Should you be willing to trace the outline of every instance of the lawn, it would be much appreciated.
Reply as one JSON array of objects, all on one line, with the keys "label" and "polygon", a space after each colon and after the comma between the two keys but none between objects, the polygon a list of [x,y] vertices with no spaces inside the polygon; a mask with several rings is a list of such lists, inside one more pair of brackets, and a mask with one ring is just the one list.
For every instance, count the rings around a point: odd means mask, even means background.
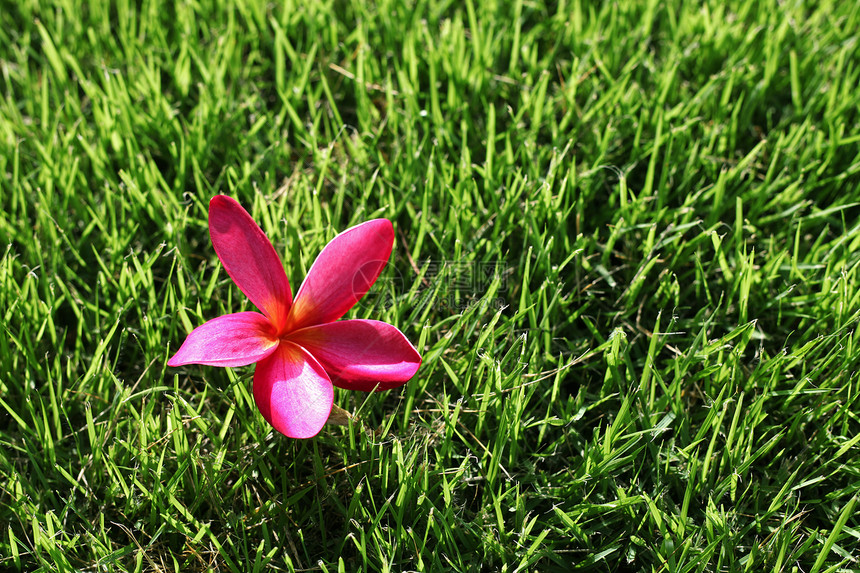
[{"label": "lawn", "polygon": [[[58,571],[441,571],[832,572],[860,570],[860,75],[860,3],[829,1],[594,2],[582,0],[334,0],[303,2],[9,1],[0,12],[0,571]],[[191,329],[216,316],[254,308],[226,273],[210,242],[206,209],[216,193],[237,198],[271,239],[295,290],[325,243],[350,226],[382,216],[395,224],[394,252],[381,278],[347,318],[373,318],[395,324],[420,351],[424,363],[406,386],[375,394],[336,389],[334,401],[354,417],[345,425],[326,425],[314,439],[290,439],[272,429],[256,407],[251,389],[254,367],[166,366]]]}]

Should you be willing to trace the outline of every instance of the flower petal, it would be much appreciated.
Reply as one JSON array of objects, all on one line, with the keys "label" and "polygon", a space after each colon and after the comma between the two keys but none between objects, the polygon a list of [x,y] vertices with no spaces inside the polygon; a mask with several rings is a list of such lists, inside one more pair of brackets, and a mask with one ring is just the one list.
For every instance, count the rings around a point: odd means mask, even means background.
[{"label": "flower petal", "polygon": [[333,404],[333,386],[320,364],[302,348],[289,342],[282,342],[273,354],[258,364],[254,376],[253,391],[256,404],[264,417],[274,428],[288,437],[297,438],[307,438],[315,436],[323,426],[328,418]]},{"label": "flower petal", "polygon": [[311,267],[297,294],[289,320],[289,330],[335,321],[346,313],[357,301],[361,299],[375,281],[388,261],[393,247],[394,233],[392,223],[385,219],[375,219],[355,226],[339,234],[326,245]]},{"label": "flower petal", "polygon": [[291,289],[282,264],[273,246],[262,230],[240,204],[230,197],[218,195],[210,200],[209,215],[209,227],[211,239],[217,255],[229,275],[246,296],[264,313],[279,331],[283,327],[292,304]]},{"label": "flower petal", "polygon": [[168,366],[174,367],[192,363],[216,366],[244,366],[258,361],[273,353],[278,343],[274,328],[266,317],[256,312],[242,312],[217,317],[194,329],[188,336],[174,356],[169,359]]},{"label": "flower petal", "polygon": [[416,349],[395,326],[380,321],[356,319],[339,321],[305,328],[290,335],[290,341],[300,345],[313,355],[325,369],[334,385],[351,390],[385,390],[400,386],[411,378],[420,366],[421,358]]}]

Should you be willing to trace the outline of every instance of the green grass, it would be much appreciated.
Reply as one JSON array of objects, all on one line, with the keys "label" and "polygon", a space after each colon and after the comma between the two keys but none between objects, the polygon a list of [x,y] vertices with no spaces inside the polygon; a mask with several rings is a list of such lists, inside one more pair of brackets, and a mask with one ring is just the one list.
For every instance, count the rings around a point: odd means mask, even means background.
[{"label": "green grass", "polygon": [[[857,330],[860,307],[860,5],[852,2],[642,2],[419,0],[296,2],[57,2],[6,2],[0,12],[0,493],[0,569],[28,571],[465,571],[834,572],[860,569],[860,355]],[[166,361],[193,327],[220,314],[251,308],[217,261],[207,235],[206,206],[214,193],[230,194],[246,206],[277,246],[295,289],[323,245],[340,230],[371,217],[390,217],[397,230],[395,253],[372,298],[348,315],[392,321],[417,345],[425,360],[416,377],[402,389],[378,395],[337,391],[335,401],[359,419],[301,442],[275,434],[258,413],[250,393],[252,368],[166,367]]]}]

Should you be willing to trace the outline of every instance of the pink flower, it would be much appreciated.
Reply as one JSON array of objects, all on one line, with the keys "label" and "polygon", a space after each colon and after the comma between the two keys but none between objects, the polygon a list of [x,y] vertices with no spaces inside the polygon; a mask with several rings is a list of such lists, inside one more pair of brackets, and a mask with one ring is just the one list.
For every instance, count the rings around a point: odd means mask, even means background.
[{"label": "pink flower", "polygon": [[386,264],[393,248],[394,236],[392,223],[384,218],[367,221],[338,234],[321,252],[311,267],[294,300],[283,266],[270,241],[248,213],[232,198],[218,194],[210,201],[209,216],[210,236],[217,255],[234,282],[262,313],[248,311],[217,317],[194,329],[167,365],[176,367],[190,363],[234,367],[257,363],[253,384],[255,402],[263,416],[275,429],[289,437],[308,438],[317,434],[328,419],[333,403],[333,386],[364,391],[389,389],[402,385],[414,375],[422,358],[404,335],[393,325],[373,320],[338,320],[368,291]]}]

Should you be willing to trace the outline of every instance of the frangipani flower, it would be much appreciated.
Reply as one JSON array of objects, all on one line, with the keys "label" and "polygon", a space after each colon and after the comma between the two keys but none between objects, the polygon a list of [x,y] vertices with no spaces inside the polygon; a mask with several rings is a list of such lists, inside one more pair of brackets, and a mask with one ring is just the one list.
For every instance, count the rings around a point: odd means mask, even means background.
[{"label": "frangipani flower", "polygon": [[385,219],[368,220],[337,235],[321,252],[311,267],[294,300],[283,266],[272,244],[250,215],[232,198],[218,194],[210,201],[209,216],[210,236],[217,255],[234,282],[262,313],[250,311],[224,315],[211,320],[193,330],[176,353],[168,362],[169,367],[193,364],[236,367],[257,363],[253,383],[253,395],[260,412],[275,429],[289,437],[308,438],[317,434],[328,419],[333,403],[333,386],[364,391],[389,389],[402,385],[414,375],[422,358],[404,335],[393,325],[373,320],[338,320],[368,291],[386,264],[393,248],[394,234],[391,222]]}]

